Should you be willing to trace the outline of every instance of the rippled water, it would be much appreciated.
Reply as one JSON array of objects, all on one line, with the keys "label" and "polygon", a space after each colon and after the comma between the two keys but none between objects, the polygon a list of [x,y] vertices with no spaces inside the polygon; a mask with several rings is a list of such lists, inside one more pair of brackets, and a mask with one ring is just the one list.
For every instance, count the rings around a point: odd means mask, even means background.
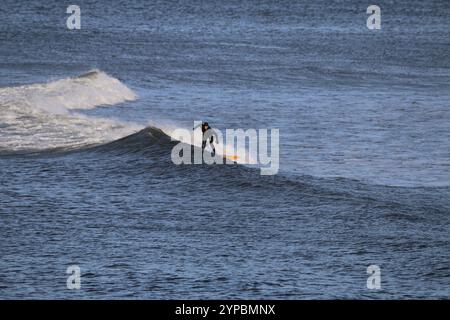
[{"label": "rippled water", "polygon": [[[287,298],[448,298],[450,290],[450,207],[449,4],[444,1],[386,1],[382,3],[382,31],[369,31],[365,25],[367,3],[350,1],[244,1],[151,1],[77,1],[82,11],[82,30],[70,31],[65,28],[65,4],[48,0],[32,3],[5,0],[0,7],[0,298],[151,298]],[[174,128],[192,128],[193,120],[206,120],[216,128],[280,128],[280,172],[275,176],[261,176],[259,170],[241,165],[174,165],[169,157],[174,143],[167,134]],[[79,264],[82,277],[80,290],[66,289],[66,267]],[[381,290],[367,290],[368,265],[381,266]]]}]

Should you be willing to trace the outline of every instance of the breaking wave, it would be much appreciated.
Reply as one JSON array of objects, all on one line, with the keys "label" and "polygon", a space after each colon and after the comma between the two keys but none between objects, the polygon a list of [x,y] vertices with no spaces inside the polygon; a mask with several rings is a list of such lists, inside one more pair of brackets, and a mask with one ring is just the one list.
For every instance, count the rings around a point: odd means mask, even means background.
[{"label": "breaking wave", "polygon": [[[113,105],[137,99],[137,95],[124,84],[117,79],[99,70],[94,70],[80,76],[63,79],[51,82],[13,87],[0,88],[0,154],[30,154],[66,151],[84,149],[113,142],[120,143],[124,138],[132,139],[134,134],[145,128],[140,124],[125,122],[121,120],[91,116],[81,113],[81,109],[91,109],[101,106]],[[176,128],[161,124],[148,126],[143,133],[134,137],[145,137],[144,143],[152,143],[155,139],[148,139],[148,133],[154,133],[159,137],[163,135],[166,140],[179,139],[172,134]],[[225,149],[233,150],[231,145],[223,145],[221,141],[216,141],[215,145],[218,155],[225,155]],[[201,134],[192,133],[192,141],[187,143],[200,148],[202,144]],[[235,152],[238,158],[237,162],[241,164],[246,155],[246,148],[238,148]]]},{"label": "breaking wave", "polygon": [[90,109],[106,105],[113,105],[137,99],[137,95],[119,80],[99,70],[94,70],[78,77],[68,78],[46,83],[0,88],[0,152],[30,152],[42,150],[62,148],[69,149],[78,148],[82,146],[103,143],[121,138],[142,129],[142,126],[117,120],[98,117],[88,116],[76,111],[78,109]]}]

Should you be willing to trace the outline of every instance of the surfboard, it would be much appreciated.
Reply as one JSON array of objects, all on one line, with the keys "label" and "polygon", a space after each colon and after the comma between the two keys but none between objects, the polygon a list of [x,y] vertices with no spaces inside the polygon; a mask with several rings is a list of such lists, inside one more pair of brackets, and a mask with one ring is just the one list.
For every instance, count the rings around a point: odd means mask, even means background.
[{"label": "surfboard", "polygon": [[226,159],[230,160],[235,161],[239,159],[239,157],[235,155],[231,156],[225,156]]}]

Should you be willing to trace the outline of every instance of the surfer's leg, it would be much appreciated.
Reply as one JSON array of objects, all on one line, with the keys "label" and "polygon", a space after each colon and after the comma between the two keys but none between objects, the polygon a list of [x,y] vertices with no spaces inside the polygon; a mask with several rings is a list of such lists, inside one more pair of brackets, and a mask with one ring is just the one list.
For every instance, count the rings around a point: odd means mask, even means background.
[{"label": "surfer's leg", "polygon": [[210,140],[210,145],[212,149],[212,155],[214,158],[215,154],[215,148],[213,142],[214,140],[212,136]]}]

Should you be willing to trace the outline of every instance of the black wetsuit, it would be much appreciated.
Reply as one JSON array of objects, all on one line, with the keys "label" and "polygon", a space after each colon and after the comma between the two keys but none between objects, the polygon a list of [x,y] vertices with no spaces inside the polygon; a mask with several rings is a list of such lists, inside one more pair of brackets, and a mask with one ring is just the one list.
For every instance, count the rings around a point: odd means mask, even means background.
[{"label": "black wetsuit", "polygon": [[209,141],[209,143],[212,149],[212,154],[214,157],[215,153],[215,148],[213,144],[214,140],[214,134],[210,134],[212,135],[208,138],[209,137],[205,137],[205,132],[213,129],[208,125],[206,126],[202,125],[203,140],[202,143],[202,150],[204,150],[206,146],[207,140],[210,140]]}]

